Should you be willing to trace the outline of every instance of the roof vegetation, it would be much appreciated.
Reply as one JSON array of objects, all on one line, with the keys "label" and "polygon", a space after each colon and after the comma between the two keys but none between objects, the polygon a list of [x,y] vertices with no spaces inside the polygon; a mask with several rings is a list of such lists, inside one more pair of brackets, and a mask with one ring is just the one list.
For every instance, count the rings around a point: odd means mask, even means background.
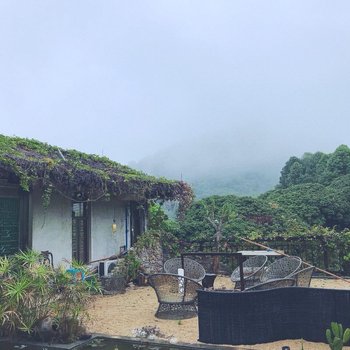
[{"label": "roof vegetation", "polygon": [[87,201],[92,201],[113,196],[120,198],[132,198],[139,201],[150,200],[178,200],[182,207],[187,207],[193,199],[193,193],[191,187],[184,182],[154,177],[115,162],[106,157],[84,153],[74,150],[67,150],[32,139],[23,138],[0,135],[0,168],[11,174],[13,174],[23,190],[29,191],[36,185],[42,186],[44,190],[43,201],[48,206],[51,195],[51,191],[55,190],[63,195],[76,200]]}]

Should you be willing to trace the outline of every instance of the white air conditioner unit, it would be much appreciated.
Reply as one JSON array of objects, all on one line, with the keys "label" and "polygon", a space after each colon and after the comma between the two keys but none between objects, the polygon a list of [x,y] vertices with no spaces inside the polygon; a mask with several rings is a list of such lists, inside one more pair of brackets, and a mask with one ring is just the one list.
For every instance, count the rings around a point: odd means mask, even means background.
[{"label": "white air conditioner unit", "polygon": [[104,276],[108,276],[117,265],[117,260],[107,260],[99,262],[99,268],[98,266],[99,275],[100,277]]}]

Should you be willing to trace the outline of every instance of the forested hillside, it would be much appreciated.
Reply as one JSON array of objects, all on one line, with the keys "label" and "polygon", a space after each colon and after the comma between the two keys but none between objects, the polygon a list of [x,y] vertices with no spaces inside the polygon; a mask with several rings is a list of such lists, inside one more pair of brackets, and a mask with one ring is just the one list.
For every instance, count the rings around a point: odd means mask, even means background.
[{"label": "forested hillside", "polygon": [[291,157],[281,171],[280,186],[286,188],[293,185],[311,183],[317,183],[325,185],[330,185],[332,181],[350,173],[350,152],[349,147],[345,145],[341,145],[332,154],[325,154],[321,152],[318,152],[314,154],[307,153],[306,152],[302,158]]},{"label": "forested hillside", "polygon": [[197,177],[192,179],[190,183],[197,199],[204,198],[213,195],[225,195],[234,194],[240,196],[256,196],[265,192],[275,187],[278,181],[278,171],[274,171],[270,172],[265,170],[257,169],[256,171],[242,172],[233,172],[230,174],[210,176],[201,177],[199,173]]},{"label": "forested hillside", "polygon": [[333,153],[327,154],[319,152],[313,154],[307,153],[301,158],[291,157],[282,169],[279,184],[273,189],[255,198],[251,197],[239,197],[234,195],[222,196],[212,196],[194,202],[188,211],[182,223],[179,232],[183,237],[197,239],[212,239],[214,234],[219,230],[222,237],[230,238],[242,235],[252,237],[283,236],[303,235],[317,227],[321,227],[331,230],[339,231],[350,228],[350,150],[348,146],[342,144]]}]

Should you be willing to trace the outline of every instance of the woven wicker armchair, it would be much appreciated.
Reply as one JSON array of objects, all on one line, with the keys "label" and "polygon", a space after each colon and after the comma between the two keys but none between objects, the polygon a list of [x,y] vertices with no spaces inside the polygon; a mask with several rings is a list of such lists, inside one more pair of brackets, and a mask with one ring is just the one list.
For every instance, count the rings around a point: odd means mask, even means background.
[{"label": "woven wicker armchair", "polygon": [[156,317],[164,319],[184,319],[197,316],[197,309],[196,305],[197,297],[197,290],[204,288],[198,283],[191,279],[174,274],[161,273],[148,276],[148,283],[155,291],[158,299],[159,305],[155,315]]},{"label": "woven wicker armchair", "polygon": [[279,259],[275,261],[266,267],[262,274],[260,278],[261,282],[265,282],[269,280],[284,278],[288,278],[289,277],[300,269],[302,261],[299,257],[290,256],[286,256]]},{"label": "woven wicker armchair", "polygon": [[[263,271],[263,269],[267,262],[267,256],[263,255],[258,256],[254,256],[249,258],[243,262],[243,271],[244,283],[245,287],[251,286],[260,282],[260,277]],[[235,284],[234,289],[241,289],[240,276],[240,271],[238,266],[231,274],[231,281]]]},{"label": "woven wicker armchair", "polygon": [[[204,268],[201,264],[194,260],[186,257],[184,257],[184,276],[198,282],[202,281],[205,276],[206,272]],[[178,274],[178,269],[182,267],[181,264],[181,258],[171,258],[164,263],[164,269],[165,273],[174,274]]]},{"label": "woven wicker armchair", "polygon": [[295,279],[291,278],[282,278],[278,279],[270,280],[269,281],[258,284],[255,285],[245,289],[244,292],[245,292],[270,289],[288,287],[294,286],[296,282]]},{"label": "woven wicker armchair", "polygon": [[291,275],[290,276],[290,277],[295,279],[296,281],[296,286],[303,287],[309,287],[310,285],[311,280],[313,272],[315,268],[314,266],[312,266],[299,270]]}]

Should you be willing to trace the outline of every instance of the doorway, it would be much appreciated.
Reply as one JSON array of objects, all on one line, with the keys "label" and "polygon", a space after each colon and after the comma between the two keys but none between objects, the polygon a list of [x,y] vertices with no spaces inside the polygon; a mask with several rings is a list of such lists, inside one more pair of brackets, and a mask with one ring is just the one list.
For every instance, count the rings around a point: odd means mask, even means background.
[{"label": "doorway", "polygon": [[131,246],[133,246],[137,239],[139,235],[140,235],[145,232],[145,207],[136,202],[131,202],[130,205],[130,211],[131,233]]},{"label": "doorway", "polygon": [[89,251],[90,241],[89,222],[90,212],[88,203],[77,202],[73,202],[72,207],[72,258],[82,263],[88,263],[90,256]]}]

